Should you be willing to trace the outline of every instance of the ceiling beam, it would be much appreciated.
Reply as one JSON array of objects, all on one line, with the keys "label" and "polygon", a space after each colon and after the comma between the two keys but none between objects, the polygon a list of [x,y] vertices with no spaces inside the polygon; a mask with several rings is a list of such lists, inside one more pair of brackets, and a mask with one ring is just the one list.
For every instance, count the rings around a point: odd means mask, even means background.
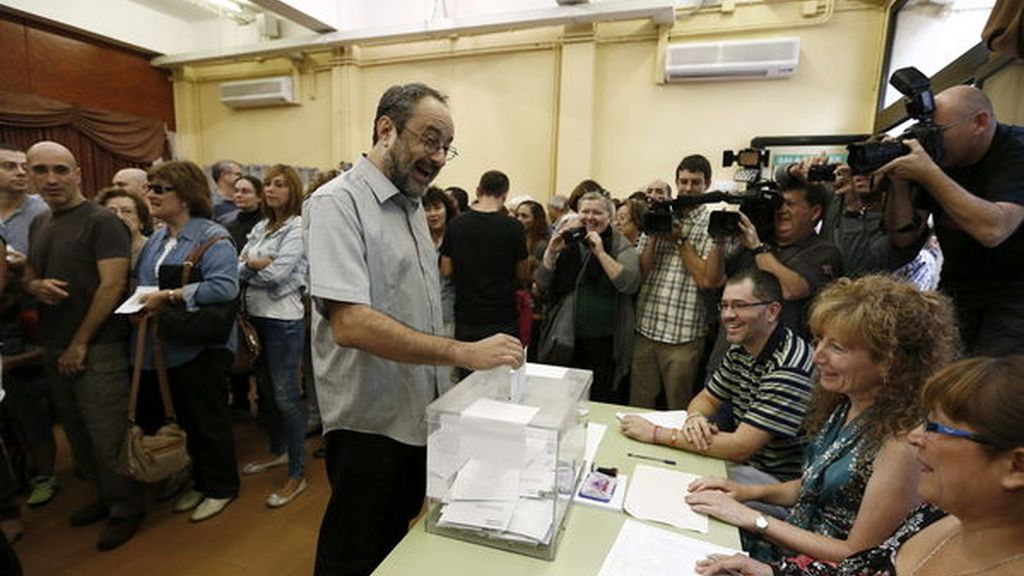
[{"label": "ceiling beam", "polygon": [[[331,14],[332,10],[329,7],[331,3],[318,0],[304,2],[300,0],[249,0],[253,4],[311,30],[320,33],[330,33],[338,30],[337,14]],[[320,8],[319,12],[314,8]]]}]

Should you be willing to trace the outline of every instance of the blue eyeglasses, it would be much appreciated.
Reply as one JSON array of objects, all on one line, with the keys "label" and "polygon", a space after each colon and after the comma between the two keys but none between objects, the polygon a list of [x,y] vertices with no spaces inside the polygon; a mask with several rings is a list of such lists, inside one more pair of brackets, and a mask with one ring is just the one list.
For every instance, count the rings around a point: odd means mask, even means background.
[{"label": "blue eyeglasses", "polygon": [[923,427],[926,432],[932,432],[948,436],[965,439],[987,446],[994,446],[993,442],[978,434],[957,428],[944,425],[925,418],[923,422]]}]

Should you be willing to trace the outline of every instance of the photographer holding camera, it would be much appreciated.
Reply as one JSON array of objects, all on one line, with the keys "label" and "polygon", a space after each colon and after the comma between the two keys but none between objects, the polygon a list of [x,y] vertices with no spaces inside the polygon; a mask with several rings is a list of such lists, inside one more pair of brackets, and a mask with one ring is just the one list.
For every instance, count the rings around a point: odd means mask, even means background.
[{"label": "photographer holding camera", "polygon": [[[1000,356],[1024,352],[1024,230],[1020,227],[1024,217],[1024,128],[997,123],[990,99],[978,88],[962,85],[949,88],[935,97],[934,125],[941,138],[942,153],[938,164],[916,139],[904,140],[910,152],[887,163],[876,172],[893,180],[885,212],[885,226],[893,243],[900,247],[916,243],[927,231],[926,216],[934,215],[935,230],[945,258],[939,287],[954,299],[964,344],[971,355]],[[908,185],[915,182],[921,192]]]},{"label": "photographer holding camera", "polygon": [[[535,272],[534,279],[553,304],[541,338],[540,361],[558,363],[594,371],[590,400],[623,404],[628,394],[623,379],[629,369],[633,343],[633,296],[639,287],[640,277],[637,253],[631,244],[611,226],[615,211],[612,199],[600,192],[586,192],[578,200],[578,216],[564,220],[546,248],[541,265]],[[554,345],[559,358],[547,354]]]},{"label": "photographer holding camera", "polygon": [[[707,230],[711,212],[704,206],[694,206],[684,213],[671,215],[666,213],[670,194],[655,197],[663,204],[653,206],[645,219],[644,232],[638,243],[642,283],[637,301],[636,338],[634,344],[631,376],[630,405],[653,408],[660,392],[664,390],[668,410],[684,409],[693,397],[709,321],[706,304],[698,289],[703,278],[705,261],[711,245]],[[707,190],[711,179],[711,165],[704,156],[692,155],[684,158],[675,170],[679,196],[699,196]],[[664,226],[652,226],[651,211],[662,217]],[[648,185],[648,199],[652,196]]]},{"label": "photographer holding camera", "polygon": [[806,310],[811,300],[824,285],[841,275],[841,261],[839,252],[834,245],[815,232],[815,227],[820,219],[827,199],[827,193],[822,186],[815,184],[792,182],[780,192],[784,202],[775,211],[771,238],[763,239],[746,214],[740,213],[739,247],[726,255],[721,238],[717,238],[708,258],[709,284],[713,287],[723,286],[727,277],[749,267],[755,267],[773,274],[781,284],[784,303],[779,322],[806,340],[810,337],[806,321]]}]

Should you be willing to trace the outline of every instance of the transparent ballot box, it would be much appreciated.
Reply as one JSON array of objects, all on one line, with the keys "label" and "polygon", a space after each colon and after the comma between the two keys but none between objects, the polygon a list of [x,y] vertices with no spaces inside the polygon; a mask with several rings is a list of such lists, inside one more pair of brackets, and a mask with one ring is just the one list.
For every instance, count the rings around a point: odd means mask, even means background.
[{"label": "transparent ballot box", "polygon": [[475,372],[427,407],[428,430],[427,453],[427,492],[428,502],[427,531],[553,561],[583,467],[592,372],[530,363],[519,370],[499,369]]}]

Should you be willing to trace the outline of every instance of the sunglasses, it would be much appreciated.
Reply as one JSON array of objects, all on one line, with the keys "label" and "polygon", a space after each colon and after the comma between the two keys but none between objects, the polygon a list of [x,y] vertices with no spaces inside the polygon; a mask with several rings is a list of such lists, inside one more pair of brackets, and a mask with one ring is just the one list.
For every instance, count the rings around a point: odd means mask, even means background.
[{"label": "sunglasses", "polygon": [[149,190],[156,194],[161,195],[168,191],[174,191],[175,187],[173,186],[150,183],[148,186]]}]

